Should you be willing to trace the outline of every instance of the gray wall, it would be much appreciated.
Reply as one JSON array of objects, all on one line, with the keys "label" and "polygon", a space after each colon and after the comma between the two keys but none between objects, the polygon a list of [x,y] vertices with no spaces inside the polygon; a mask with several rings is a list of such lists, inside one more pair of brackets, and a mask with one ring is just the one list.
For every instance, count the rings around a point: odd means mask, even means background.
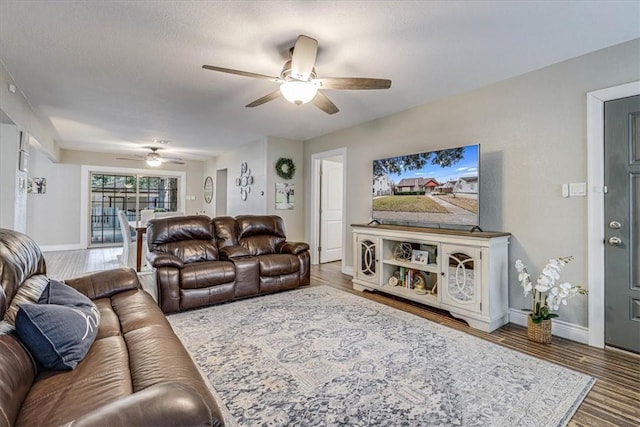
[{"label": "gray wall", "polygon": [[[572,255],[576,258],[564,271],[562,278],[570,283],[588,285],[587,268],[587,198],[561,198],[561,183],[585,182],[587,178],[586,145],[586,92],[640,79],[640,39],[629,42],[573,59],[483,88],[421,106],[393,115],[304,142],[305,169],[309,171],[312,154],[347,146],[347,233],[351,232],[349,224],[366,222],[371,215],[372,161],[378,158],[477,143],[481,144],[481,176],[480,219],[483,230],[511,231],[510,263],[521,258],[535,278],[549,258]],[[587,298],[576,298],[559,312],[567,322],[587,326]],[[520,309],[529,307],[531,301],[523,297],[514,270],[510,265],[510,308]],[[305,230],[309,239],[310,180],[308,175],[305,179]],[[347,239],[345,254],[348,266],[353,264],[351,239]]]},{"label": "gray wall", "polygon": [[[305,239],[304,224],[304,164],[303,160],[304,148],[302,142],[279,138],[269,137],[267,141],[267,158],[266,162],[267,176],[267,214],[280,216],[284,220],[286,227],[287,239],[291,241],[302,241]],[[294,208],[290,210],[275,210],[275,187],[276,183],[288,183],[294,185]],[[275,165],[277,160],[282,157],[292,159],[296,167],[296,172],[291,180],[285,180],[279,177],[275,170]]]}]

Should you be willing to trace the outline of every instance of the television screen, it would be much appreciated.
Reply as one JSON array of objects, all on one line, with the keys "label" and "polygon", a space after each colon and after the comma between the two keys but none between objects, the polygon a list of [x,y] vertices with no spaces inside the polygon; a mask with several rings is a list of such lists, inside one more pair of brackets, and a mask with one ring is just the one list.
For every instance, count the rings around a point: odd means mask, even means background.
[{"label": "television screen", "polygon": [[375,160],[373,162],[373,210],[372,218],[383,223],[415,223],[431,226],[452,226],[458,228],[473,227],[479,225],[479,145],[471,145],[462,147],[452,148]]}]

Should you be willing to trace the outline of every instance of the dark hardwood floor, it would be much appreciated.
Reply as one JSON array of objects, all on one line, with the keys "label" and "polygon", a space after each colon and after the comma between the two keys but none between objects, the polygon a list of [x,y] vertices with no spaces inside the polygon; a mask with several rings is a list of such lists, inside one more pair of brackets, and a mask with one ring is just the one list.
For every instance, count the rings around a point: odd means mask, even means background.
[{"label": "dark hardwood floor", "polygon": [[551,344],[545,345],[532,342],[527,339],[526,328],[512,324],[508,324],[491,333],[487,333],[470,328],[465,322],[454,318],[444,311],[432,308],[381,293],[353,291],[350,276],[342,274],[340,270],[340,261],[311,267],[311,285],[327,285],[396,308],[473,335],[506,347],[592,376],[598,380],[583,402],[570,422],[568,426],[640,426],[640,356],[609,349],[599,349],[554,336]]}]

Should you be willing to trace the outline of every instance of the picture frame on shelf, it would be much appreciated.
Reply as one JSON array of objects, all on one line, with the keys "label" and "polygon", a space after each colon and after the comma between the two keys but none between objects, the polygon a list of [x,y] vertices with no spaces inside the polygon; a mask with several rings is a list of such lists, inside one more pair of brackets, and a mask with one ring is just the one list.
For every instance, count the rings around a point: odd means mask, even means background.
[{"label": "picture frame on shelf", "polygon": [[423,265],[427,265],[429,262],[429,253],[428,251],[413,249],[411,255],[411,262],[415,264]]}]

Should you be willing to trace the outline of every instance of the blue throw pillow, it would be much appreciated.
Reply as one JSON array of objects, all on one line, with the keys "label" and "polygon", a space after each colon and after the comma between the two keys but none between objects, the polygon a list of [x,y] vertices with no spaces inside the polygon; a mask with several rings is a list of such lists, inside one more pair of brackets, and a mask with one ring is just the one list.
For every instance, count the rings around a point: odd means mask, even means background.
[{"label": "blue throw pillow", "polygon": [[16,333],[20,339],[40,365],[46,368],[56,370],[70,370],[75,368],[79,362],[83,360],[96,337],[100,318],[98,309],[90,299],[71,287],[51,279],[37,304],[20,304],[16,317]]}]

